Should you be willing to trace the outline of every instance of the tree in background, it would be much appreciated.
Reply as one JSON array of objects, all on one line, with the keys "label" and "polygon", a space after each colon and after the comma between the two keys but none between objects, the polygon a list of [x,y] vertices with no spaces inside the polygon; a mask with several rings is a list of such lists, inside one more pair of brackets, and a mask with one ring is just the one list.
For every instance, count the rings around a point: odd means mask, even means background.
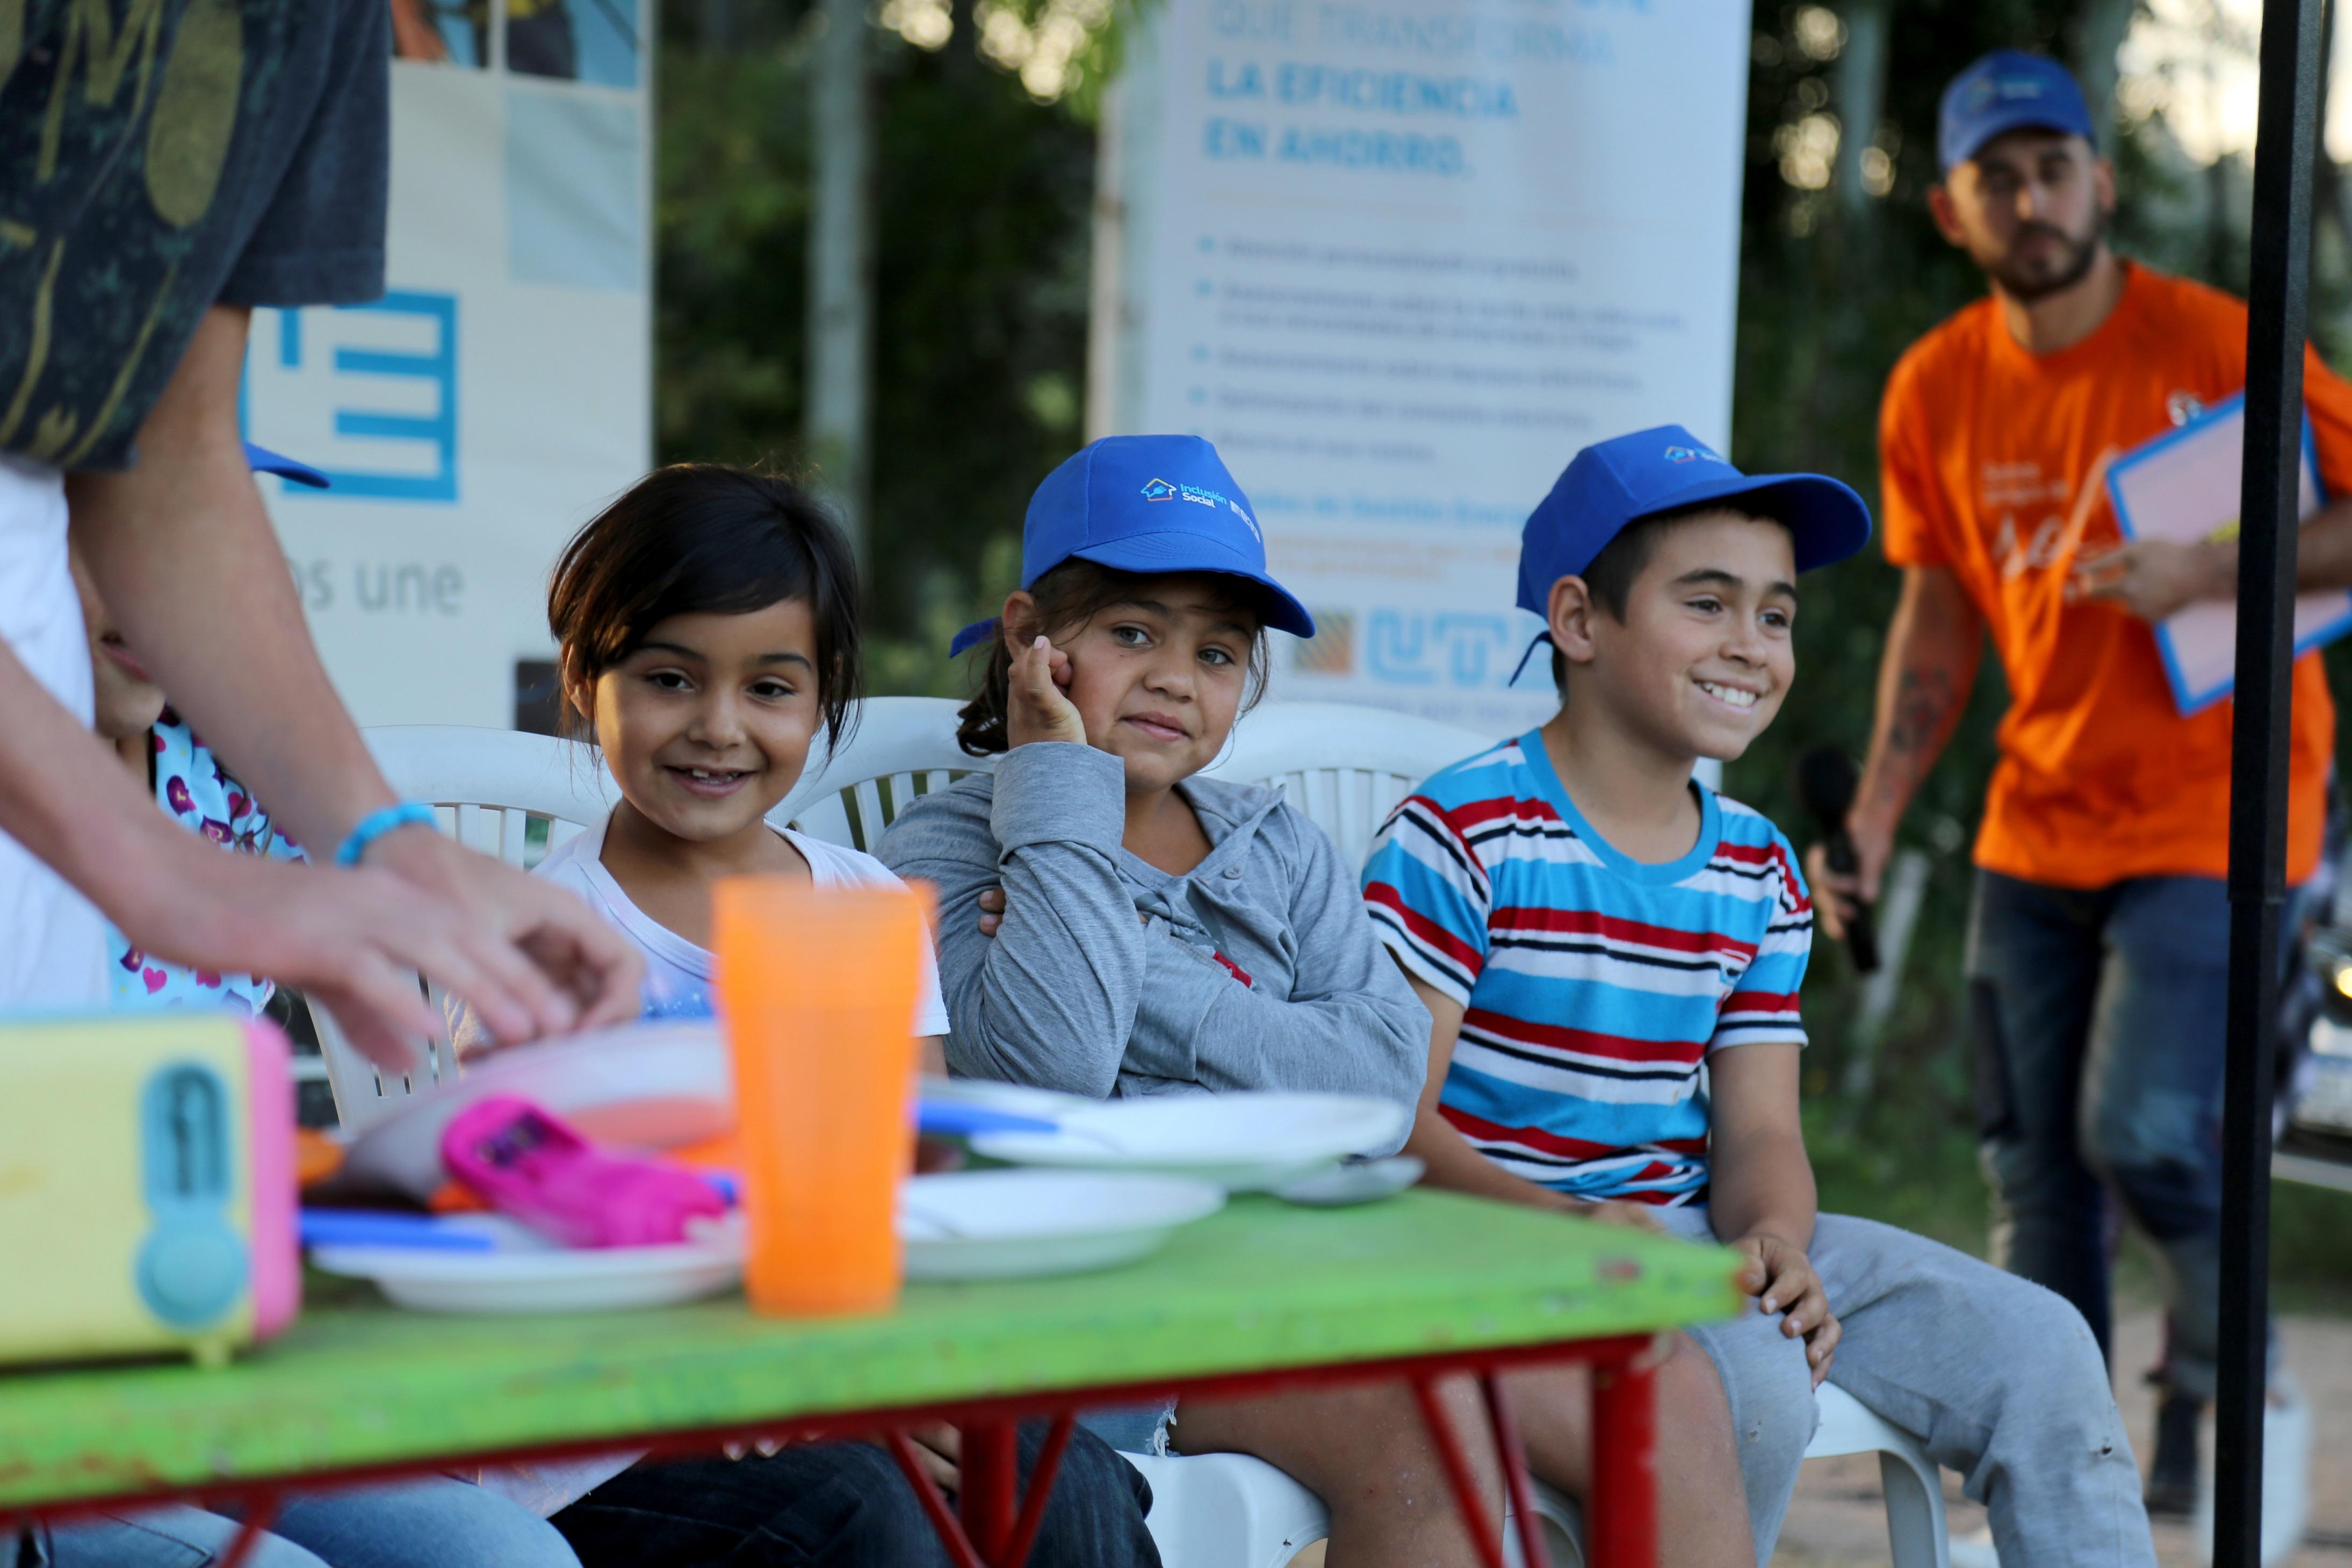
[{"label": "tree in background", "polygon": [[[1078,445],[1086,333],[1087,228],[1092,196],[1093,129],[1066,108],[1034,97],[1019,73],[976,49],[970,19],[905,1],[887,8],[876,42],[876,309],[872,498],[873,616],[877,691],[952,690],[946,637],[988,593],[1010,587],[1022,515],[1035,481]],[[660,74],[656,438],[659,459],[802,463],[810,140],[805,99],[813,12],[803,2],[756,6],[711,0],[667,11]]]}]

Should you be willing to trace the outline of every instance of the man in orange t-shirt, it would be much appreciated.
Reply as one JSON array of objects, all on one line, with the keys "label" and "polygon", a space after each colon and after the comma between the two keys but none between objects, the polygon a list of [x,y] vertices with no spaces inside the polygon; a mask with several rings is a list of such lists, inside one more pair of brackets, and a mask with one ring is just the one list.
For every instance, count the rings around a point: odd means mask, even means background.
[{"label": "man in orange t-shirt", "polygon": [[[2214,1391],[2218,1287],[2219,1157],[2229,915],[2224,890],[2232,704],[2179,713],[2150,625],[2192,601],[2235,597],[2235,543],[2123,542],[2103,484],[2108,461],[2243,389],[2247,311],[2228,295],[2117,258],[2104,241],[2115,188],[2074,81],[2048,58],[2001,50],[1968,68],[1944,96],[1941,183],[1929,197],[1938,230],[1985,270],[1991,290],[1912,346],[1891,375],[1880,419],[1885,551],[1905,580],[1885,643],[1873,742],[1850,822],[1860,873],[1841,877],[1810,856],[1828,928],[1837,933],[1854,896],[1874,898],[1904,810],[1962,715],[1989,632],[2012,694],[1979,833],[1968,965],[1979,1119],[1995,1198],[1996,1260],[2069,1298],[2106,1344],[2111,1328],[2105,1211],[2111,1190],[2168,1258],[2169,1328],[2150,1511],[2185,1511],[2196,1495],[2196,1416]],[[2308,878],[2319,854],[2335,714],[2317,655],[2294,667],[2287,874]],[[2326,489],[2352,495],[2352,388],[2306,354],[2305,394]],[[2352,585],[2352,502],[2334,502],[2300,536],[2299,580],[2305,589]]]}]

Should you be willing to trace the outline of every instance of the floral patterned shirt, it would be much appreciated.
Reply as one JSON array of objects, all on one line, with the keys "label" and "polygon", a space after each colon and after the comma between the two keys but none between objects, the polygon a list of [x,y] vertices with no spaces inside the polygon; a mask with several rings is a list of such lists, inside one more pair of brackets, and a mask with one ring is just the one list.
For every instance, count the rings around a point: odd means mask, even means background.
[{"label": "floral patterned shirt", "polygon": [[[153,786],[162,809],[190,830],[233,852],[302,860],[302,851],[277,830],[268,814],[175,712],[167,707],[152,731]],[[224,1007],[239,1013],[259,1013],[274,992],[274,983],[261,976],[187,969],[147,956],[121,932],[110,927],[110,976],[113,1006],[123,1008]]]}]

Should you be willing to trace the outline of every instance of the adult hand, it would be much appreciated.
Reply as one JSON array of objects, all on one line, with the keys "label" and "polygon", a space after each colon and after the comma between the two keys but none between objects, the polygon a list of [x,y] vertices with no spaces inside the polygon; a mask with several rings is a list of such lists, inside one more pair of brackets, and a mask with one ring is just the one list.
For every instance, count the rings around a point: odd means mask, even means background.
[{"label": "adult hand", "polygon": [[1826,844],[1810,844],[1804,853],[1804,873],[1823,933],[1832,940],[1843,940],[1853,916],[1863,905],[1875,904],[1893,850],[1893,831],[1876,830],[1857,818],[1848,820],[1848,837],[1854,850],[1855,871],[1843,873],[1831,868]]},{"label": "adult hand", "polygon": [[2235,590],[2235,542],[2185,543],[2158,539],[2139,539],[2077,561],[2069,574],[2064,593],[2066,602],[2109,602],[2148,622],[2159,622],[2196,601],[2229,597]]},{"label": "adult hand", "polygon": [[415,1067],[416,1044],[438,1032],[439,1020],[415,982],[418,970],[455,988],[477,983],[476,934],[446,902],[427,895],[385,870],[322,868],[222,852],[208,841],[182,832],[158,816],[172,834],[153,842],[148,871],[110,911],[134,948],[194,969],[259,973],[299,989],[334,1017],[356,1047],[378,1065],[397,1072]]},{"label": "adult hand", "polygon": [[1748,1260],[1736,1281],[1743,1293],[1759,1297],[1762,1312],[1782,1313],[1781,1333],[1787,1337],[1803,1337],[1814,1388],[1818,1388],[1829,1372],[1843,1327],[1828,1307],[1825,1290],[1803,1249],[1769,1233],[1755,1232],[1732,1244],[1736,1249],[1746,1254]]},{"label": "adult hand", "polygon": [[461,936],[466,963],[453,967],[444,954],[415,965],[429,980],[469,1004],[499,1044],[509,1045],[572,1030],[628,1021],[639,1013],[644,961],[635,946],[564,889],[472,851],[424,826],[390,832],[369,846],[364,865],[391,873],[438,904]]},{"label": "adult hand", "polygon": [[1087,740],[1082,719],[1065,692],[1074,674],[1067,655],[1040,634],[1026,646],[1013,648],[1009,675],[1007,727],[1009,747],[1016,747],[1037,742],[1065,742],[1085,745]]}]

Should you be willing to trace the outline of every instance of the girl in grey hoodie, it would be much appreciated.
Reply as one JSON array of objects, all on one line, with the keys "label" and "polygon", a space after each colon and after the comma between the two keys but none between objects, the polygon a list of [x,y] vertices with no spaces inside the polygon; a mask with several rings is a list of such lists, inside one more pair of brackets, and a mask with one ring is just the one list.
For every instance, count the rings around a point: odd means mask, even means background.
[{"label": "girl in grey hoodie", "polygon": [[[1269,577],[1248,504],[1205,440],[1152,435],[1097,441],[1054,471],[1033,499],[1024,530],[1024,583],[997,619],[966,630],[955,649],[992,642],[979,695],[964,711],[960,740],[974,755],[1003,754],[997,767],[910,803],[877,847],[887,866],[937,887],[940,976],[950,1024],[946,1057],[951,1072],[1095,1096],[1265,1089],[1342,1090],[1415,1104],[1426,1063],[1429,1018],[1372,934],[1354,874],[1321,831],[1273,790],[1201,779],[1263,678],[1265,627],[1311,635],[1307,612]],[[1185,1400],[1174,1433],[1183,1450],[1253,1452],[1297,1476],[1333,1507],[1329,1563],[1470,1563],[1468,1536],[1446,1502],[1441,1464],[1402,1386],[1211,1403]]]}]

